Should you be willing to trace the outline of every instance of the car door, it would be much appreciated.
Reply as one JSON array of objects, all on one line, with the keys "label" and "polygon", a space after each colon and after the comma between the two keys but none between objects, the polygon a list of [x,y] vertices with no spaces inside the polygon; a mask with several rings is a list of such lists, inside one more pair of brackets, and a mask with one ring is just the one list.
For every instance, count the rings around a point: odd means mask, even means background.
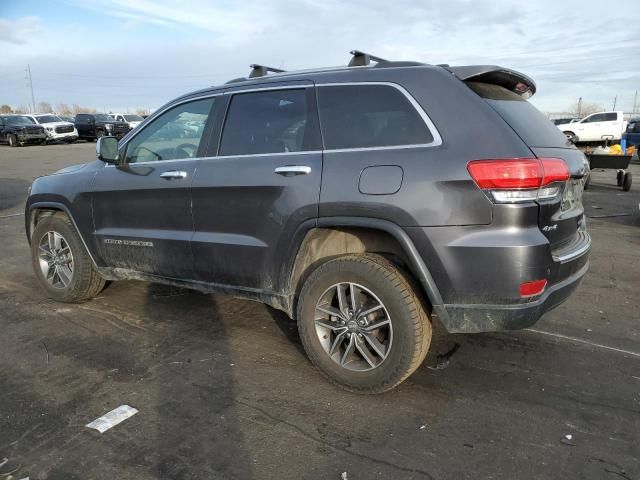
[{"label": "car door", "polygon": [[250,91],[229,92],[225,97],[228,105],[217,156],[203,160],[199,166],[193,185],[194,235],[192,245],[196,278],[202,281],[235,286],[266,292],[275,292],[279,274],[284,258],[294,254],[291,250],[294,233],[301,222],[317,220],[322,164],[321,144],[314,89],[311,83],[306,82],[291,86]]},{"label": "car door", "polygon": [[87,114],[77,114],[75,120],[76,128],[80,137],[92,137],[89,133],[90,126],[89,121],[91,116]]},{"label": "car door", "polygon": [[[191,209],[191,185],[202,150],[206,144],[205,127],[212,118],[211,114],[215,100],[214,95],[180,102],[166,109],[127,141],[120,149],[120,162],[115,165],[107,165],[97,173],[94,181],[92,202],[96,240],[100,254],[109,266],[174,278],[191,278],[193,269],[190,242],[194,230]],[[178,126],[188,121],[198,122],[204,127],[189,136],[178,136],[174,134]]]},{"label": "car door", "polygon": [[602,139],[602,120],[604,120],[604,114],[593,114],[582,121],[584,130],[578,134],[580,141],[598,141]]}]

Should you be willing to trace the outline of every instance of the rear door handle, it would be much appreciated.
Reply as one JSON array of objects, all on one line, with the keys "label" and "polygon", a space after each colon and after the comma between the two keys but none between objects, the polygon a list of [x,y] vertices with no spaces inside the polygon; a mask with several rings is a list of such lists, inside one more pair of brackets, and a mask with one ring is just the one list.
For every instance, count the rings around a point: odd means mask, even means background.
[{"label": "rear door handle", "polygon": [[168,180],[173,179],[183,179],[187,177],[187,172],[183,171],[171,170],[173,171],[166,171],[160,174],[160,177]]},{"label": "rear door handle", "polygon": [[289,165],[275,168],[274,173],[285,176],[308,175],[311,171],[311,167],[307,166]]}]

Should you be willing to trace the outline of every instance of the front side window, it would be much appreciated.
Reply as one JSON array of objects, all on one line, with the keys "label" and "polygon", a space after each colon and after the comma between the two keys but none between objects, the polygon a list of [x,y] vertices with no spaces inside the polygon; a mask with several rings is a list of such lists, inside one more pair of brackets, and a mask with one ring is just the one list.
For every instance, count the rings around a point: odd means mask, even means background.
[{"label": "front side window", "polygon": [[223,131],[220,155],[246,155],[293,152],[320,150],[319,130],[314,109],[310,108],[306,89],[292,89],[290,90],[276,90],[236,94],[232,97]]},{"label": "front side window", "polygon": [[214,98],[208,98],[179,105],[165,112],[150,123],[128,142],[125,158],[127,163],[131,163],[195,158],[203,135],[205,125],[214,102]]},{"label": "front side window", "polygon": [[318,100],[321,125],[326,149],[364,148],[427,144],[431,143],[434,139],[424,121],[404,94],[394,87],[387,85],[338,85],[318,87]]},{"label": "front side window", "polygon": [[600,122],[605,120],[605,114],[595,114],[587,118],[585,123],[593,123]]}]

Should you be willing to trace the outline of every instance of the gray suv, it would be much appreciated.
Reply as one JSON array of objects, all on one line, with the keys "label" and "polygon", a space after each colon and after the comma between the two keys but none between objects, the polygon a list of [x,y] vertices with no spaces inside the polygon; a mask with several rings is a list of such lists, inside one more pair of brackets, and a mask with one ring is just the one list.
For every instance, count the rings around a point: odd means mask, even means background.
[{"label": "gray suv", "polygon": [[299,333],[309,358],[329,380],[354,392],[377,393],[396,387],[420,365],[429,349],[434,316],[450,332],[482,332],[526,328],[570,296],[587,270],[590,238],[586,231],[581,196],[588,169],[584,156],[561,132],[525,99],[535,92],[535,83],[523,74],[497,66],[454,66],[388,61],[355,50],[349,66],[287,73],[255,64],[250,76],[182,96],[162,107],[121,140],[105,136],[96,143],[98,160],[34,180],[26,207],[26,227],[37,278],[52,299],[80,303],[98,294],[109,280],[138,279],[187,287],[207,292],[226,292],[263,302],[297,319]]}]

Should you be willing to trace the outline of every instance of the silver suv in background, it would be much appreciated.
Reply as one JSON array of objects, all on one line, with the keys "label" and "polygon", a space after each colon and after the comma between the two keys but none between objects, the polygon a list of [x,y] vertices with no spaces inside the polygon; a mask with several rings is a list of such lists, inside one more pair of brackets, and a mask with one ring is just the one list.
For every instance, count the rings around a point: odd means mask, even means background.
[{"label": "silver suv in background", "polygon": [[115,117],[115,121],[127,123],[131,129],[137,127],[144,119],[141,115],[134,114],[112,113],[111,116]]},{"label": "silver suv in background", "polygon": [[72,143],[78,139],[78,132],[73,123],[63,120],[55,114],[34,114],[32,115],[24,115],[43,127],[47,136],[47,143],[59,142]]}]

